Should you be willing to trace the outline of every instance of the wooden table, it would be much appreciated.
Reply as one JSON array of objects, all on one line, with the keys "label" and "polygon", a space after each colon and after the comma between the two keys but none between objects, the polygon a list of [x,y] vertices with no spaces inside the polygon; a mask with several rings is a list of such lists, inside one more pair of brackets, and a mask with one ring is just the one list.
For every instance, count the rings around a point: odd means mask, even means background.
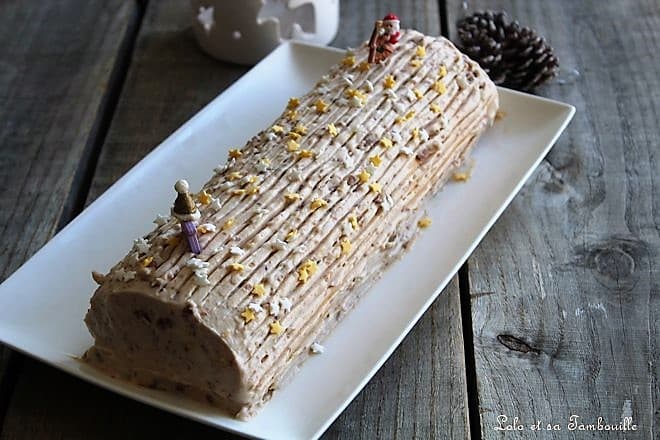
[{"label": "wooden table", "polygon": [[[387,363],[326,433],[326,438],[563,438],[658,439],[658,351],[660,179],[658,145],[660,118],[660,4],[653,0],[608,2],[563,0],[551,1],[469,1],[470,9],[502,9],[551,40],[565,72],[580,71],[539,90],[539,94],[572,103],[578,111],[570,127],[465,265]],[[247,70],[213,60],[197,49],[189,25],[188,1],[68,0],[49,2],[8,0],[0,3],[0,221],[1,230],[0,279],[5,279],[61,228],[157,144]],[[3,348],[0,353],[0,439],[224,438],[224,433],[117,396]],[[463,2],[427,0],[343,1],[337,47],[355,46],[368,37],[374,19],[393,11],[403,18],[403,26],[452,37]],[[627,433],[567,431],[567,421],[573,413],[592,423],[599,415],[612,424],[631,414],[639,430]],[[560,424],[563,430],[499,432],[497,417],[502,414],[525,423]]]}]

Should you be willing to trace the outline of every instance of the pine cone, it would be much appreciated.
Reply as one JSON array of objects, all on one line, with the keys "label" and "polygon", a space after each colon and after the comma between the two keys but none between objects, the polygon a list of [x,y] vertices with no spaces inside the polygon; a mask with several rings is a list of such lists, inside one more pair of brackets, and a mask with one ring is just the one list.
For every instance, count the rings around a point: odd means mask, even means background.
[{"label": "pine cone", "polygon": [[553,78],[558,74],[559,66],[552,49],[543,38],[539,37],[533,30],[527,27],[521,27],[517,21],[509,22],[505,12],[481,11],[461,19],[457,24],[459,47],[471,58],[478,62],[496,84],[524,91],[530,91]]}]

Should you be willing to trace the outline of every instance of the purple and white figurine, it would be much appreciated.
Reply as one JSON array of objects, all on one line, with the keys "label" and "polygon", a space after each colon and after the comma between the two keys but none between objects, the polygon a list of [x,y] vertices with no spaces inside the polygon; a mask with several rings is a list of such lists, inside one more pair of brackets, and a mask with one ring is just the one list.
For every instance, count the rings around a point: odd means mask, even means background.
[{"label": "purple and white figurine", "polygon": [[189,183],[182,179],[177,181],[173,188],[177,191],[177,196],[171,211],[172,215],[180,221],[182,231],[188,243],[190,249],[193,254],[201,254],[201,248],[197,234],[197,222],[200,218],[200,213],[189,191]]}]

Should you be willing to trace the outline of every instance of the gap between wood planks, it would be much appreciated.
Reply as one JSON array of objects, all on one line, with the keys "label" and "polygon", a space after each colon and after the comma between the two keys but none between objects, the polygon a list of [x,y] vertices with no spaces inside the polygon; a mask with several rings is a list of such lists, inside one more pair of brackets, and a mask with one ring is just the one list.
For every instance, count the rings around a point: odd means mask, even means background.
[{"label": "gap between wood planks", "polygon": [[[100,107],[100,117],[94,123],[88,140],[75,173],[69,194],[64,205],[56,230],[58,232],[79,214],[84,208],[99,156],[111,123],[118,102],[131,61],[135,42],[141,26],[148,0],[135,0],[137,7],[130,21],[126,35],[119,48],[117,59],[110,75],[108,90],[102,100]],[[5,372],[0,382],[0,433],[2,428],[16,382],[24,364],[25,355],[12,350],[6,359],[0,359],[0,363],[6,363]]]}]

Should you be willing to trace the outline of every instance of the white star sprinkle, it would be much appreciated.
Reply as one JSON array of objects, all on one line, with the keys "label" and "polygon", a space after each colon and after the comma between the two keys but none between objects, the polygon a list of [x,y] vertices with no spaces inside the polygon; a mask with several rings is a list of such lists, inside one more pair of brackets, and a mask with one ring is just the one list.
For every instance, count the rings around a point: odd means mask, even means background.
[{"label": "white star sprinkle", "polygon": [[197,14],[197,19],[207,33],[208,34],[215,23],[214,18],[214,7],[212,6],[208,7],[200,6],[198,16]]}]

